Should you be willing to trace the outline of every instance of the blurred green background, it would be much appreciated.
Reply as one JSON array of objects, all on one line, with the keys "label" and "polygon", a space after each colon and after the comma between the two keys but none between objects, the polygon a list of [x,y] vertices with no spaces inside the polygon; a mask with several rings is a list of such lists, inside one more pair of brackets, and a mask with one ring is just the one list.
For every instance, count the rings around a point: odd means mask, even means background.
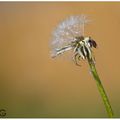
[{"label": "blurred green background", "polygon": [[116,117],[120,117],[120,68],[119,70],[120,62],[120,2],[61,2],[35,2],[37,3],[32,2],[28,3],[26,2],[8,3],[0,2],[0,109],[5,109],[7,113],[5,117],[64,117],[95,118],[108,117],[104,107],[103,102],[97,89],[96,84],[93,78],[90,74],[89,69],[87,62],[81,61],[82,68],[75,65],[72,60],[60,59],[59,58],[53,59],[50,56],[50,46],[51,34],[54,29],[59,22],[70,15],[87,14],[93,22],[86,26],[85,31],[86,36],[91,36],[98,44],[98,49],[94,50],[96,58],[96,66],[106,91],[108,95]]}]

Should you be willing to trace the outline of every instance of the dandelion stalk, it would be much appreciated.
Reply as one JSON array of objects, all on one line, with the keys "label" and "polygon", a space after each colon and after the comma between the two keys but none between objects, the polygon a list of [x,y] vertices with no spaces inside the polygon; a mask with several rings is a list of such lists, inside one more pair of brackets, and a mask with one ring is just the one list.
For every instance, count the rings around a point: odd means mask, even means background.
[{"label": "dandelion stalk", "polygon": [[76,65],[80,66],[79,62],[81,59],[86,60],[88,61],[91,71],[95,80],[96,80],[97,86],[102,98],[105,105],[105,107],[109,117],[113,117],[113,113],[112,108],[110,104],[109,100],[106,94],[103,86],[98,75],[95,65],[94,58],[92,50],[92,48],[96,48],[97,47],[97,43],[89,36],[90,37],[85,37],[84,34],[84,28],[85,24],[89,22],[90,21],[86,19],[86,16],[82,15],[78,16],[71,16],[60,23],[57,27],[53,33],[53,43],[52,41],[53,49],[52,56],[53,58],[69,50],[72,50],[74,54],[73,55],[73,59]]},{"label": "dandelion stalk", "polygon": [[100,79],[95,66],[94,62],[92,60],[88,59],[88,62],[93,76],[96,81],[98,89],[100,93],[102,98],[107,112],[109,117],[112,118],[113,118],[113,111],[108,98],[103,86]]}]

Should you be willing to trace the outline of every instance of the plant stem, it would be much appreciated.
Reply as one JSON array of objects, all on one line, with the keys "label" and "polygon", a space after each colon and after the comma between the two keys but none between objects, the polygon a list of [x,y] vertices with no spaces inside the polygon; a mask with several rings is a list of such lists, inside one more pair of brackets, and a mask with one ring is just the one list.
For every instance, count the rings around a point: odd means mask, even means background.
[{"label": "plant stem", "polygon": [[101,82],[98,74],[94,63],[93,60],[88,59],[88,62],[92,73],[95,80],[96,80],[97,86],[103,100],[106,110],[108,114],[108,117],[113,118],[113,111],[108,98],[106,93],[105,92],[104,88]]}]

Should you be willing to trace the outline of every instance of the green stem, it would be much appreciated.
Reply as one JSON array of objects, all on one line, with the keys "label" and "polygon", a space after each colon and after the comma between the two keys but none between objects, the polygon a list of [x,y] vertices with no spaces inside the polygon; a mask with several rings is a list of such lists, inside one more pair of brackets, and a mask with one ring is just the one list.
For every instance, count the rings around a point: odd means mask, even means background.
[{"label": "green stem", "polygon": [[106,94],[103,86],[98,75],[95,65],[93,61],[93,60],[88,59],[88,62],[92,73],[95,80],[96,80],[97,86],[102,98],[107,112],[109,117],[112,118],[113,116],[113,111],[108,98]]}]

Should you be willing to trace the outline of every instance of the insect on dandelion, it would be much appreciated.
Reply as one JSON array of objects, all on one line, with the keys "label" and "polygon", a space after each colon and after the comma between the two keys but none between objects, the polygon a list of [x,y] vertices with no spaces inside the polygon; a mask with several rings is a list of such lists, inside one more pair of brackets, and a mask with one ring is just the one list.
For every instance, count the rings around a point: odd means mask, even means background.
[{"label": "insect on dandelion", "polygon": [[66,52],[71,50],[73,53],[73,59],[76,65],[79,65],[79,61],[83,59],[83,60],[87,60],[89,64],[91,72],[93,75],[93,76],[97,83],[97,86],[102,98],[106,109],[109,117],[113,117],[113,112],[110,103],[103,87],[99,77],[95,66],[95,62],[93,54],[92,48],[96,48],[97,47],[97,43],[89,36],[85,37],[84,32],[85,25],[91,21],[87,19],[87,16],[83,15],[79,15],[77,16],[71,16],[67,18],[64,20],[59,24],[58,25],[54,31],[52,35],[52,48],[53,46],[52,53],[52,57],[54,58]]}]

